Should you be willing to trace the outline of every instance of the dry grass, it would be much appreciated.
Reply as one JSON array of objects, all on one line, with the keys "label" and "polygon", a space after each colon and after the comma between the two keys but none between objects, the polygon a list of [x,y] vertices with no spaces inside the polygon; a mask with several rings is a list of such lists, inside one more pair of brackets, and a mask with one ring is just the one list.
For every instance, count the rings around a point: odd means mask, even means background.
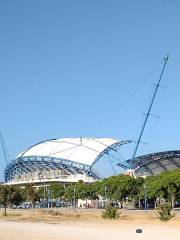
[{"label": "dry grass", "polygon": [[[18,209],[12,210],[8,209],[7,213],[8,215],[7,216],[3,216],[3,211],[1,208],[0,213],[0,219],[6,220],[25,221],[31,221],[35,222],[39,221],[51,223],[55,223],[67,221],[99,221],[97,222],[105,221],[109,221],[107,220],[103,220],[102,217],[102,210],[90,209],[38,209],[34,209],[34,211],[30,209],[26,210],[21,210],[23,209],[17,210]],[[120,215],[119,219],[110,221],[116,221],[118,222],[121,221],[125,222],[129,221],[134,222],[149,223],[156,222],[160,222],[155,212],[150,212],[146,214],[143,212],[139,212],[133,211],[135,212],[127,211],[120,211]],[[169,222],[174,223],[180,223],[180,216],[177,216],[169,221]]]},{"label": "dry grass", "polygon": [[[117,240],[121,239],[132,240],[137,240],[140,238],[146,240],[158,239],[159,240],[179,240],[180,238],[179,228],[180,224],[180,210],[177,214],[176,218],[164,223],[157,219],[155,212],[149,210],[146,215],[143,211],[121,211],[120,218],[113,220],[102,219],[101,215],[103,211],[94,209],[56,209],[50,210],[46,209],[24,210],[7,210],[8,216],[3,216],[3,211],[0,211],[0,240],[25,240],[47,240],[51,239],[58,240],[85,240],[100,239],[102,238],[108,240]],[[135,233],[137,228],[142,228],[144,232],[140,235]]]}]

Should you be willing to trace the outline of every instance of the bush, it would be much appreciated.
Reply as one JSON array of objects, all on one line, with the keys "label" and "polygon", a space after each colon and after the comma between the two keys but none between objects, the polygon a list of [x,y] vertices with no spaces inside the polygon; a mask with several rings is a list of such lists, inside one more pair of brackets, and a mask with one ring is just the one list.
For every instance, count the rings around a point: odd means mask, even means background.
[{"label": "bush", "polygon": [[111,205],[108,206],[104,209],[106,210],[102,212],[102,217],[108,219],[118,219],[119,217],[118,209],[114,207]]},{"label": "bush", "polygon": [[172,213],[172,206],[168,203],[163,203],[159,204],[157,208],[157,213],[159,214],[158,218],[159,216],[159,219],[163,221],[167,221],[174,217],[175,215],[176,214]]}]

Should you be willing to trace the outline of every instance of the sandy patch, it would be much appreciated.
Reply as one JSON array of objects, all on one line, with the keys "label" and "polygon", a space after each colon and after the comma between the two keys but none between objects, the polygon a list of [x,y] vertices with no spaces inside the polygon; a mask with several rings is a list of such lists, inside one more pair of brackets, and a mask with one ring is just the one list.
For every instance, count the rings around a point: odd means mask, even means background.
[{"label": "sandy patch", "polygon": [[[159,220],[157,218],[154,211],[149,211],[146,213],[143,211],[121,211],[120,219],[116,220],[105,220],[101,218],[102,210],[94,209],[75,209],[55,209],[51,211],[47,210],[37,209],[34,212],[30,210],[8,210],[8,216],[3,218],[2,211],[0,213],[0,240],[51,240],[49,239],[58,240],[112,240],[134,240],[138,239],[149,240],[180,240],[180,215],[178,211],[176,217],[167,223],[163,223]],[[143,233],[136,233],[136,228],[142,228]]]},{"label": "sandy patch", "polygon": [[[114,221],[88,222],[77,221],[61,222],[57,224],[52,224],[37,222],[38,223],[30,222],[18,222],[6,221],[0,220],[0,239],[3,240],[51,240],[49,239],[58,240],[97,240],[101,239],[106,240],[118,240],[122,239],[131,240],[141,239],[146,240],[172,240],[179,240],[180,236],[179,225],[175,224],[169,224],[155,223],[149,224],[131,223],[119,221]],[[143,233],[139,234],[134,231],[138,228],[143,228]]]}]

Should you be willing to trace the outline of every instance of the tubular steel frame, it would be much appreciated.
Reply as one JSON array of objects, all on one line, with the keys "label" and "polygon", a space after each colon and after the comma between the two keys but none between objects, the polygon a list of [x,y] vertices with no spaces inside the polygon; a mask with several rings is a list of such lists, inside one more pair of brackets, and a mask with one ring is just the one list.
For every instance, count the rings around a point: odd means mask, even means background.
[{"label": "tubular steel frame", "polygon": [[[132,141],[127,140],[123,141],[123,140],[106,147],[107,148],[100,152],[98,156],[94,161],[92,165],[83,164],[81,163],[66,159],[61,158],[57,158],[49,156],[24,156],[24,155],[28,150],[24,152],[18,157],[12,161],[7,165],[5,170],[4,173],[5,182],[9,182],[16,178],[14,177],[19,177],[23,174],[27,174],[29,173],[31,174],[35,172],[40,174],[44,171],[53,170],[64,170],[72,175],[81,173],[86,175],[95,179],[99,179],[100,178],[92,169],[93,164],[101,159],[105,154],[112,154],[112,150],[117,152],[119,147],[125,144],[132,142]],[[53,141],[55,139],[53,139],[49,141]],[[50,140],[45,140],[47,141],[42,141],[45,142]],[[125,167],[127,166],[122,165]],[[28,148],[29,149],[32,147]]]},{"label": "tubular steel frame", "polygon": [[[170,166],[173,166],[175,170],[176,169],[180,168],[180,150],[177,150],[173,151],[169,151],[154,153],[141,156],[135,158],[133,164],[133,168],[135,171],[135,175],[139,173],[144,169],[146,170],[146,171],[149,175],[153,175],[155,174],[153,170],[156,169],[156,172],[159,173],[164,172],[162,171],[167,171],[171,170]],[[131,159],[127,161],[128,162],[132,161],[131,160]],[[167,162],[168,160],[168,164]]]}]

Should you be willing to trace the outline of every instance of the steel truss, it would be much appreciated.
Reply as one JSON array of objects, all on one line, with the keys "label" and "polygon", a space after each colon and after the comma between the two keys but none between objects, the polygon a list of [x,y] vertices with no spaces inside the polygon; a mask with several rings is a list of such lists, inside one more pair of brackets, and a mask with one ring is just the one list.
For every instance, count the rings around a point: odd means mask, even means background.
[{"label": "steel truss", "polygon": [[128,169],[128,165],[126,161],[124,160],[122,160],[122,155],[121,157],[120,151],[119,151],[123,144],[124,145],[133,142],[132,140],[123,140],[109,146],[101,152],[98,156],[94,161],[91,166],[91,172],[92,172],[100,178],[103,178],[103,174],[102,176],[99,171],[97,171],[96,167],[96,163],[106,156],[107,156],[107,160],[108,160],[112,169],[112,171],[116,176],[116,172],[113,165],[113,162],[124,170]]},{"label": "steel truss", "polygon": [[106,147],[106,149],[99,153],[98,157],[96,158],[91,166],[86,164],[79,163],[71,160],[61,158],[57,158],[49,156],[24,156],[24,152],[18,157],[9,163],[6,167],[4,174],[5,182],[10,182],[14,179],[19,177],[19,179],[22,175],[31,174],[31,175],[35,173],[38,174],[39,178],[42,178],[42,176],[45,172],[51,170],[51,171],[60,170],[64,171],[69,175],[81,174],[85,174],[88,176],[86,177],[91,177],[95,179],[98,179],[102,177],[96,173],[95,169],[92,169],[92,166],[103,157],[108,155],[109,159],[108,161],[113,161],[110,159],[114,159],[114,161],[121,163],[123,169],[126,169],[127,166],[123,163],[125,162],[119,160],[121,159],[119,155],[116,154],[120,154],[118,150],[122,145],[133,142],[128,140],[123,141],[123,140]]},{"label": "steel truss", "polygon": [[[159,152],[157,153],[149,154],[141,156],[135,158],[132,165],[134,170],[135,170],[135,174],[140,174],[141,172],[145,172],[149,174],[149,175],[153,175],[158,172],[166,171],[171,170],[171,167],[173,167],[173,169],[180,168],[180,150],[177,150],[173,151]],[[129,162],[130,160],[126,161]]]},{"label": "steel truss", "polygon": [[7,165],[4,173],[5,181],[8,182],[19,176],[20,177],[21,175],[30,173],[31,174],[35,172],[38,172],[40,178],[43,172],[46,171],[44,172],[51,170],[65,170],[67,174],[68,173],[72,175],[73,174],[86,174],[87,176],[96,178],[95,174],[90,170],[90,166],[85,164],[80,163],[69,160],[58,158],[42,156],[31,156],[29,157],[23,156],[17,158]]}]

